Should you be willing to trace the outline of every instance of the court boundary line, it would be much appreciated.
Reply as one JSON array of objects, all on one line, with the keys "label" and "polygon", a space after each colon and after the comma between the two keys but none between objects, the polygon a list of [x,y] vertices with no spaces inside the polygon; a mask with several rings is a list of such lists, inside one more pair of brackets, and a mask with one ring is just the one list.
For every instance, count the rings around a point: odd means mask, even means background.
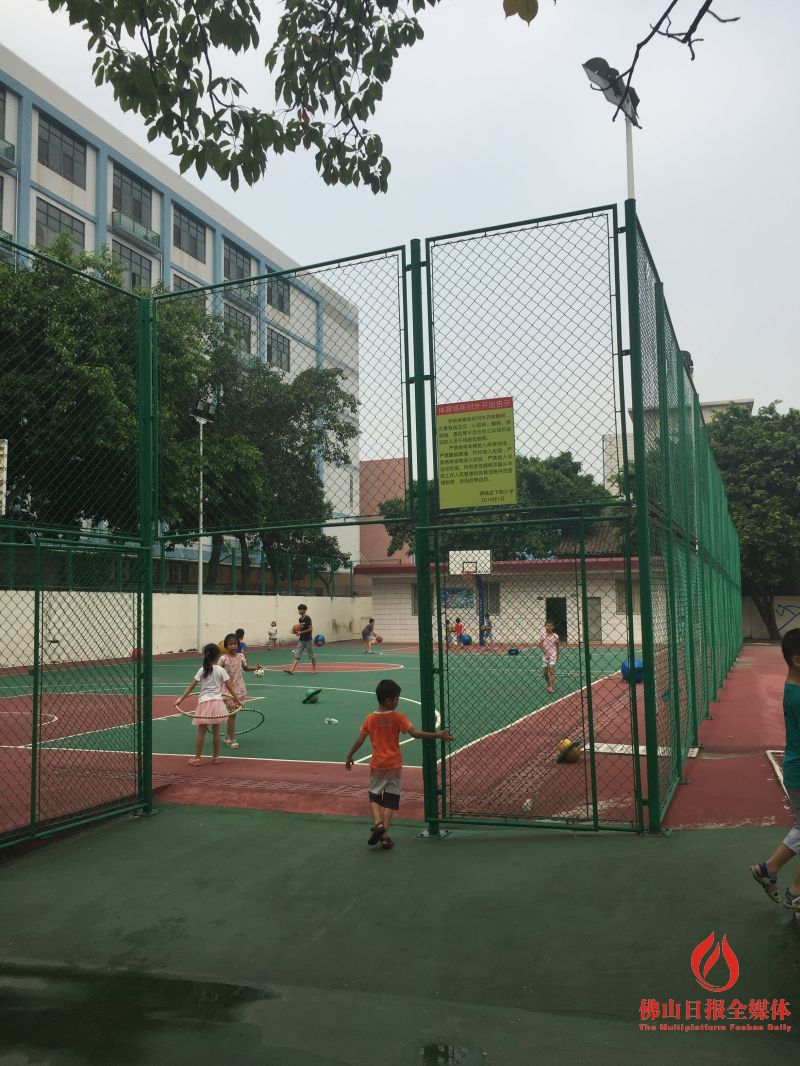
[{"label": "court boundary line", "polygon": [[787,788],[784,781],[782,766],[778,765],[776,757],[778,755],[785,756],[785,749],[770,749],[765,752],[775,774],[781,788],[788,800],[789,798]]}]

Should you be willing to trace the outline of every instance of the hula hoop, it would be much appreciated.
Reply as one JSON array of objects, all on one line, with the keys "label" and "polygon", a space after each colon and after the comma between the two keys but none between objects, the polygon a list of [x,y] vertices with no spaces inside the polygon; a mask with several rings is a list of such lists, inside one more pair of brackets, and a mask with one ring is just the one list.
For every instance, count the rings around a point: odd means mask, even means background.
[{"label": "hula hoop", "polygon": [[[245,728],[236,728],[234,732],[234,736],[241,736],[253,731],[262,725],[265,721],[265,717],[264,713],[253,707],[248,707],[243,705],[230,713],[237,716],[235,725],[238,727],[239,723],[238,715],[243,711],[256,717],[257,721]],[[176,708],[181,715],[190,719],[195,717],[195,711],[187,711],[182,708]],[[220,719],[220,724],[227,722],[227,718]],[[249,702],[246,697],[244,702]],[[249,718],[245,721],[252,721]]]}]

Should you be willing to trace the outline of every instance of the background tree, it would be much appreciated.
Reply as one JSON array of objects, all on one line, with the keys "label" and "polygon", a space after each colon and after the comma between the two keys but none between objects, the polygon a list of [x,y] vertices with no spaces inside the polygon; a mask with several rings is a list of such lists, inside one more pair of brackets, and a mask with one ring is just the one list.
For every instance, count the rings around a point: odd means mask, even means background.
[{"label": "background tree", "polygon": [[[50,251],[56,258],[32,257],[29,269],[0,259],[0,389],[8,399],[0,435],[8,439],[8,514],[20,523],[79,530],[89,526],[136,534],[138,523],[138,417],[136,299],[119,287],[121,273],[108,255],[73,254],[70,238],[62,236]],[[291,379],[261,362],[243,359],[240,338],[230,332],[221,316],[207,313],[204,295],[158,300],[158,516],[166,530],[185,531],[198,529],[199,440],[193,410],[198,400],[214,396],[220,404],[214,424],[206,428],[204,454],[204,529],[228,530],[239,542],[243,582],[249,577],[249,549],[260,543],[267,552],[290,552],[348,562],[348,558],[321,528],[333,513],[316,463],[349,463],[348,447],[357,433],[353,417],[358,405],[336,369],[309,368]],[[302,531],[270,530],[293,519],[318,525]],[[210,583],[225,539],[220,532],[214,539]]]},{"label": "background tree", "polygon": [[[561,554],[574,554],[576,548],[570,525],[565,521],[571,510],[583,503],[609,501],[616,499],[589,475],[583,472],[580,463],[574,460],[569,451],[543,459],[516,455],[518,510],[511,514],[486,515],[486,525],[477,530],[447,528],[447,512],[439,511],[433,501],[433,483],[429,482],[431,497],[431,522],[442,525],[438,541],[441,553],[455,549],[490,548],[494,559],[548,558]],[[389,555],[404,550],[411,554],[416,523],[404,516],[413,513],[415,485],[411,483],[408,499],[389,499],[380,505],[381,514],[386,518],[385,526],[390,535]],[[544,521],[542,526],[507,526],[507,520],[529,518]],[[619,546],[609,540],[602,554],[614,553]]]},{"label": "background tree", "polygon": [[[244,84],[217,69],[220,48],[236,55],[260,47],[258,0],[48,0],[51,11],[63,10],[89,33],[96,83],[109,82],[122,109],[140,114],[148,127],[148,137],[166,136],[180,162],[181,173],[193,164],[201,178],[209,168],[237,188],[241,177],[251,185],[263,175],[271,156],[301,148],[314,151],[317,169],[327,184],[366,183],[375,192],[386,191],[390,169],[380,136],[368,128],[400,52],[424,37],[418,16],[442,0],[283,0],[276,38],[265,54],[266,67],[275,72],[275,108],[265,109],[246,104]],[[727,22],[711,9],[713,0],[692,0],[687,28],[674,31],[670,19],[680,0],[671,0],[637,46],[630,67],[621,73],[627,84],[643,48],[658,35],[688,46],[694,59],[698,27],[707,16]],[[515,15],[530,23],[539,12],[539,0],[496,0],[498,17]]]},{"label": "background tree", "polygon": [[774,598],[777,593],[789,593],[797,589],[800,582],[800,411],[792,409],[781,415],[775,402],[750,415],[744,408],[732,405],[714,418],[707,429],[709,442],[724,482],[731,517],[740,538],[743,591],[750,594],[772,639],[780,639],[780,634],[775,617]]}]

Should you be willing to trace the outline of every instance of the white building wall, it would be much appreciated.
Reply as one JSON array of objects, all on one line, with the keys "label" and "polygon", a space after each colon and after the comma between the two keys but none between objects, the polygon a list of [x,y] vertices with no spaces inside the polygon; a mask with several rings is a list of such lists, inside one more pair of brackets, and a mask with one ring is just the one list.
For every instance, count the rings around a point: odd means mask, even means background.
[{"label": "white building wall", "polygon": [[[83,592],[48,593],[49,612],[44,621],[44,639],[59,641],[48,645],[47,662],[52,663],[76,662],[87,658],[87,650],[95,646],[99,657],[129,658],[132,652],[127,634],[135,630],[136,597],[129,593],[103,593],[98,603],[98,594]],[[243,597],[214,595],[204,597],[204,642],[218,642],[228,633],[240,627],[245,629],[245,641],[252,646],[267,644],[267,627],[274,618],[278,624],[280,641],[287,645],[295,641],[290,629],[297,621],[298,597]],[[0,669],[31,665],[33,661],[33,591],[8,591],[0,593]],[[154,620],[153,635],[154,655],[193,650],[196,643],[196,596],[155,593],[154,598]],[[358,638],[372,610],[370,598],[351,599],[347,597],[305,597],[314,626],[314,632],[325,636],[327,644]],[[58,626],[52,619],[82,619],[82,626]],[[114,614],[115,625],[108,627],[109,612]]]},{"label": "white building wall", "polygon": [[[500,610],[492,614],[494,639],[496,643],[527,645],[537,642],[546,620],[545,599],[562,597],[566,600],[567,622],[567,643],[575,643],[580,631],[580,606],[577,596],[574,577],[566,571],[562,573],[552,571],[541,574],[495,574],[486,580],[500,585]],[[381,576],[373,577],[373,608],[377,632],[393,641],[416,642],[418,638],[418,618],[412,612],[412,586],[417,583],[413,575]],[[587,597],[600,600],[601,633],[590,633],[590,641],[604,646],[625,645],[627,641],[625,613],[617,613],[617,581],[624,582],[624,573],[615,571],[600,573],[590,571],[587,580]],[[452,623],[457,614],[476,643],[479,636],[477,610],[449,609],[448,616]],[[634,640],[638,643],[641,638],[640,616],[634,614]],[[590,620],[593,613],[590,605]]]}]

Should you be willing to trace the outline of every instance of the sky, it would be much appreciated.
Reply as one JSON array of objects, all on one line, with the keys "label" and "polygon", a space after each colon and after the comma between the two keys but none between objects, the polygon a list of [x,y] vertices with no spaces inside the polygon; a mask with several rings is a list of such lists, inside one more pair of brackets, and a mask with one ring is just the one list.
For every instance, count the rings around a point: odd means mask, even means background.
[{"label": "sky", "polygon": [[[300,263],[313,263],[442,234],[623,201],[626,194],[625,129],[602,96],[591,91],[580,64],[596,54],[622,69],[667,3],[660,0],[544,0],[532,25],[503,17],[502,0],[447,0],[422,16],[426,38],[400,56],[372,128],[380,132],[393,167],[388,195],[323,185],[308,154],[280,157],[256,186],[235,192],[213,175],[186,177]],[[663,282],[679,343],[693,354],[696,384],[702,400],[753,398],[758,406],[776,400],[800,408],[800,347],[791,312],[800,292],[800,206],[800,94],[795,67],[800,28],[800,4],[794,0],[715,0],[716,12],[741,19],[727,26],[705,19],[695,62],[677,43],[656,39],[643,51],[633,83],[639,94],[642,129],[634,131],[638,212]],[[0,25],[4,44],[137,142],[146,145],[144,123],[135,116],[121,113],[109,87],[94,87],[85,33],[48,9],[44,0],[0,0]],[[237,74],[247,85],[253,105],[269,107],[273,98],[260,54],[242,60],[220,55],[220,70]],[[262,0],[262,40],[269,43],[279,8],[273,0]],[[699,0],[680,0],[673,26],[681,29],[697,9]],[[177,170],[166,142],[148,148]]]}]

